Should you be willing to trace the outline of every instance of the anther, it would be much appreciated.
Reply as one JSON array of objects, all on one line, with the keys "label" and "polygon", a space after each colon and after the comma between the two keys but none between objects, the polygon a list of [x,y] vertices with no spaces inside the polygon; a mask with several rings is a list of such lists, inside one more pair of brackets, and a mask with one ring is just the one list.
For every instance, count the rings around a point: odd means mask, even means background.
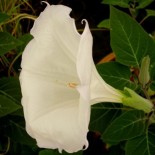
[{"label": "anther", "polygon": [[76,88],[77,84],[75,83],[68,83],[68,86],[71,88]]}]

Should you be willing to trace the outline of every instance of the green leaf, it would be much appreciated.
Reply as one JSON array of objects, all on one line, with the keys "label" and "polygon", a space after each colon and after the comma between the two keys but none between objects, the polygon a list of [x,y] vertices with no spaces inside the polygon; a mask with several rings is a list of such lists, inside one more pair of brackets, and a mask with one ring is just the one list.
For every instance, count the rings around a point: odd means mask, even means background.
[{"label": "green leaf", "polygon": [[27,145],[36,145],[36,141],[29,136],[25,130],[25,128],[18,124],[12,121],[10,121],[10,125],[6,130],[7,136],[8,136],[15,142],[16,142]]},{"label": "green leaf", "polygon": [[145,116],[144,112],[136,110],[130,110],[125,112],[117,118],[111,123],[107,129],[103,134],[102,136],[105,141],[110,142],[117,142],[130,139],[138,136],[144,133],[145,125]]},{"label": "green leaf", "polygon": [[0,32],[0,56],[4,55],[5,54],[11,50],[16,48],[17,46],[22,44],[22,42],[14,37],[10,34],[6,32]]},{"label": "green leaf", "polygon": [[130,3],[133,3],[133,5],[136,1],[138,3],[138,7],[137,5],[136,9],[143,9],[144,8],[153,2],[153,0],[136,0],[138,1],[132,0],[103,0],[102,3],[111,5],[115,5],[125,8],[129,8],[130,7]]},{"label": "green leaf", "polygon": [[112,6],[110,10],[110,14],[111,36],[111,46],[116,55],[116,60],[125,65],[137,67],[139,68],[142,58],[148,54],[151,59],[151,63],[154,61],[155,57],[154,51],[155,47],[155,43],[153,39],[149,36],[137,22],[128,15],[123,12],[118,10],[113,7]]},{"label": "green leaf", "polygon": [[150,73],[151,80],[151,82],[150,85],[151,83],[150,87],[154,92],[155,90],[155,62],[151,65],[150,70],[151,75]]},{"label": "green leaf", "polygon": [[100,104],[93,105],[91,109],[91,116],[89,128],[92,131],[97,131],[101,133],[103,133],[113,120],[120,115],[121,111],[121,106],[120,104],[106,103],[98,103]]},{"label": "green leaf", "polygon": [[120,145],[120,144],[117,145],[113,145],[107,150],[109,150],[109,154],[107,155],[125,155],[125,152],[123,147],[125,147]]},{"label": "green leaf", "polygon": [[146,10],[147,16],[146,14],[147,17],[151,16],[155,16],[155,10],[151,10],[147,9]]},{"label": "green leaf", "polygon": [[113,5],[117,5],[124,8],[129,8],[129,3],[128,5],[129,1],[130,0],[103,0],[102,3],[107,4]]},{"label": "green leaf", "polygon": [[131,139],[128,141],[127,141],[125,149],[126,153],[126,155],[153,155],[155,154],[155,124],[151,124],[153,125],[150,125],[148,130],[147,130],[145,134],[135,138]]},{"label": "green leaf", "polygon": [[0,117],[10,114],[12,114],[16,112],[18,112],[22,113],[21,110],[22,108],[20,104],[21,100],[21,92],[20,88],[19,79],[17,78],[11,77],[9,78],[1,78],[0,81]]},{"label": "green leaf", "polygon": [[2,94],[1,90],[0,93],[0,117],[2,117],[6,115],[10,114],[16,111],[22,107],[16,103],[14,99],[10,96],[9,96],[6,94]]},{"label": "green leaf", "polygon": [[154,0],[138,0],[139,4],[136,8],[138,9],[142,9],[151,4]]},{"label": "green leaf", "polygon": [[52,150],[46,149],[45,150],[41,150],[39,153],[39,155],[59,155],[61,154],[56,151],[57,150]]},{"label": "green leaf", "polygon": [[13,116],[17,116],[24,117],[24,115],[23,108],[21,108],[17,110],[14,112],[10,114]]},{"label": "green leaf", "polygon": [[60,153],[56,150],[54,150],[46,149],[41,151],[40,150],[39,155],[82,155],[82,151],[75,153],[67,153],[63,151],[64,152]]},{"label": "green leaf", "polygon": [[102,78],[109,84],[114,87],[118,89],[124,90],[123,89],[125,88],[123,87],[134,88],[136,87],[134,83],[130,80],[131,73],[129,67],[122,65],[116,62],[106,62],[108,63],[104,63],[97,65],[97,69]]},{"label": "green leaf", "polygon": [[0,81],[0,91],[4,93],[2,94],[6,94],[10,96],[19,103],[21,102],[21,98],[22,94],[21,96],[21,91],[20,87],[19,78],[12,77],[8,77],[6,78],[1,78]]},{"label": "green leaf", "polygon": [[8,19],[10,17],[5,13],[1,13],[0,11],[0,24]]},{"label": "green leaf", "polygon": [[33,36],[29,34],[24,34],[26,35],[23,35],[18,39],[24,43],[18,47],[18,53],[19,53],[23,52],[25,47],[28,43],[33,37]]},{"label": "green leaf", "polygon": [[100,28],[105,28],[110,29],[110,19],[106,19],[102,21],[96,26]]}]

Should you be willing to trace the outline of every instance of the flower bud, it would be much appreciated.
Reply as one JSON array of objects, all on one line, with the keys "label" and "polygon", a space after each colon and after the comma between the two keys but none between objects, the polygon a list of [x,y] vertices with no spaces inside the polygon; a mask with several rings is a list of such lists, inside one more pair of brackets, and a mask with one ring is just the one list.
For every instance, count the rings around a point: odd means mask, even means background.
[{"label": "flower bud", "polygon": [[149,70],[150,62],[150,58],[151,57],[147,56],[142,59],[142,60],[139,76],[139,80],[143,87],[143,89],[148,82],[149,82],[150,78]]}]

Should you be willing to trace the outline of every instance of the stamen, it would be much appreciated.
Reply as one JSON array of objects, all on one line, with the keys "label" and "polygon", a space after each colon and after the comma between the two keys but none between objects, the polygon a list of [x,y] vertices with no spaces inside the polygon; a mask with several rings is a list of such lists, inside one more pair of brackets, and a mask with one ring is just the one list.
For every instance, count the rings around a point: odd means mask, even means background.
[{"label": "stamen", "polygon": [[71,88],[77,88],[75,87],[79,84],[73,83],[68,83],[68,86]]},{"label": "stamen", "polygon": [[56,80],[55,82],[58,84],[66,86],[71,88],[75,88],[79,85],[77,83],[71,82],[68,83],[67,81],[67,83],[62,81]]}]

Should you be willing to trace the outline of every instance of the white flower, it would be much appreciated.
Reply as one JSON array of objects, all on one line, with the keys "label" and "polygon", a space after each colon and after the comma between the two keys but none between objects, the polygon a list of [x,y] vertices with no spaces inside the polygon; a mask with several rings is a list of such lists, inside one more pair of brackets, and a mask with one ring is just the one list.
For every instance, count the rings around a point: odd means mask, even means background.
[{"label": "white flower", "polygon": [[22,102],[26,124],[26,129],[30,136],[35,138],[39,147],[55,149],[58,148],[60,152],[64,150],[71,153],[80,150],[84,147],[88,147],[87,136],[90,115],[90,109],[91,105],[101,101],[104,102],[121,102],[122,94],[117,90],[105,83],[101,78],[96,70],[92,57],[92,38],[87,21],[83,20],[85,27],[83,33],[79,34],[76,29],[74,20],[69,16],[71,9],[62,5],[48,5],[36,20],[32,29],[31,28],[31,33],[34,37],[25,48],[22,59],[20,79],[22,92]]}]

